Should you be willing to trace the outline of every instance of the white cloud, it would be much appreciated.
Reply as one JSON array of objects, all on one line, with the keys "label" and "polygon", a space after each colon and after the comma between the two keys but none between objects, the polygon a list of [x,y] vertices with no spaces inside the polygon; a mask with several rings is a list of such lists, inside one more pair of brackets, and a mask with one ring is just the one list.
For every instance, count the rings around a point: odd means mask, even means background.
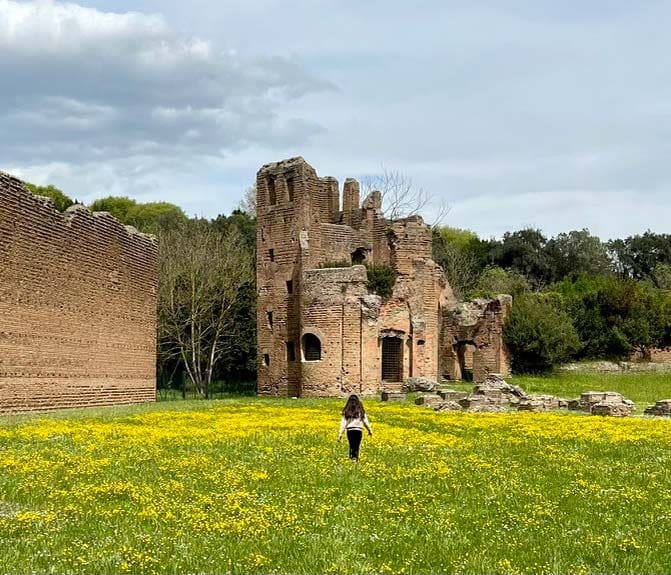
[{"label": "white cloud", "polygon": [[248,58],[222,51],[203,39],[180,35],[159,15],[104,12],[74,4],[46,1],[21,3],[11,0],[0,0],[0,122],[0,166],[59,162],[82,164],[94,161],[125,162],[134,156],[143,157],[142,163],[149,167],[159,160],[187,161],[196,156],[218,156],[258,142],[273,146],[301,143],[322,129],[319,124],[284,114],[282,108],[286,102],[333,87],[312,75],[295,58]]}]

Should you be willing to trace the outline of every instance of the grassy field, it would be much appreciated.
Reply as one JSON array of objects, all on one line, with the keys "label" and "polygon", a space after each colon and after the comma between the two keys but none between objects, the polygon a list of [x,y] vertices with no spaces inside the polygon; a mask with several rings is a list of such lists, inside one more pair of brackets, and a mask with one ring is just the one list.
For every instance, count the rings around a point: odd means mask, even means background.
[{"label": "grassy field", "polygon": [[575,373],[559,372],[552,375],[543,377],[521,376],[510,378],[509,382],[520,386],[530,394],[550,394],[568,398],[578,397],[583,391],[615,391],[636,402],[636,412],[642,414],[644,408],[662,399],[671,399],[671,374],[653,373],[625,373],[619,374],[597,373]]},{"label": "grassy field", "polygon": [[438,413],[411,405],[367,404],[375,436],[364,440],[360,465],[346,459],[346,445],[335,443],[341,401],[243,398],[212,401],[168,402],[131,407],[0,418],[0,573],[282,573],[671,573],[671,421],[648,418],[620,420],[568,414],[478,414]]}]

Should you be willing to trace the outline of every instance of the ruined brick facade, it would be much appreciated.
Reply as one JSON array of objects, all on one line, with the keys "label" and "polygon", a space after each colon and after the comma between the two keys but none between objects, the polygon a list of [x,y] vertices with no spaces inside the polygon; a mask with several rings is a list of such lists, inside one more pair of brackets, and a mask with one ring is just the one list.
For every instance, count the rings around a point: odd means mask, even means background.
[{"label": "ruined brick facade", "polygon": [[475,383],[483,382],[489,373],[497,373],[505,377],[510,375],[509,357],[503,342],[503,326],[512,305],[512,296],[500,295],[491,300],[478,300],[457,304],[444,310],[443,348],[441,353],[442,365],[442,373],[452,380],[462,380],[468,371]]},{"label": "ruined brick facade", "polygon": [[73,206],[64,214],[57,212],[49,200],[32,195],[17,179],[0,172],[0,412],[26,411],[150,401],[155,399],[156,323],[156,282],[157,246],[153,239],[125,226],[106,213],[93,213],[81,206]]},{"label": "ruined brick facade", "polygon": [[[410,377],[441,378],[445,362],[445,313],[456,305],[453,294],[440,267],[431,259],[432,237],[430,229],[418,215],[391,222],[383,217],[381,192],[373,192],[361,202],[359,183],[352,179],[345,180],[341,209],[339,183],[331,177],[319,177],[314,169],[300,157],[263,166],[257,174],[257,278],[258,282],[257,321],[259,359],[258,388],[260,394],[292,396],[331,396],[352,393],[373,394],[387,384],[398,383]],[[366,267],[360,264],[389,265],[399,273],[392,296],[386,300],[368,292]],[[327,267],[334,262],[347,262],[347,267]]]}]

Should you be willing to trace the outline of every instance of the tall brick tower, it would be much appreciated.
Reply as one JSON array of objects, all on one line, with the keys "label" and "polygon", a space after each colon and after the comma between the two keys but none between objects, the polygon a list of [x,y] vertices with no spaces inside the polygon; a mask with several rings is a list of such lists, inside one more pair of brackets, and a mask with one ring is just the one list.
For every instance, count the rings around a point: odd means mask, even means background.
[{"label": "tall brick tower", "polygon": [[322,248],[319,235],[311,234],[312,226],[335,221],[339,216],[339,199],[337,182],[332,178],[319,178],[314,169],[299,157],[263,166],[257,174],[257,209],[258,219],[257,242],[257,275],[258,287],[257,316],[259,359],[259,390],[263,393],[294,396],[301,394],[302,353],[301,344],[301,281],[302,271],[316,265]]}]

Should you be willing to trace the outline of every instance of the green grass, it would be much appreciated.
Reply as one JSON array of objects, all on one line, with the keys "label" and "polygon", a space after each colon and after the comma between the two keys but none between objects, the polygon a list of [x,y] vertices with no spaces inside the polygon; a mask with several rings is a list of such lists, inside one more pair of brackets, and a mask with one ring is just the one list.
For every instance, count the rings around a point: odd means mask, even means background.
[{"label": "green grass", "polygon": [[[655,418],[610,419],[566,414],[483,414],[437,413],[417,406],[366,402],[375,435],[364,439],[361,464],[348,462],[344,445],[335,442],[342,401],[241,398],[210,401],[175,401],[152,404],[0,418],[0,573],[522,573],[671,573],[671,421]],[[539,380],[535,392],[547,392],[551,378]],[[529,389],[536,379],[524,379]]]}]

